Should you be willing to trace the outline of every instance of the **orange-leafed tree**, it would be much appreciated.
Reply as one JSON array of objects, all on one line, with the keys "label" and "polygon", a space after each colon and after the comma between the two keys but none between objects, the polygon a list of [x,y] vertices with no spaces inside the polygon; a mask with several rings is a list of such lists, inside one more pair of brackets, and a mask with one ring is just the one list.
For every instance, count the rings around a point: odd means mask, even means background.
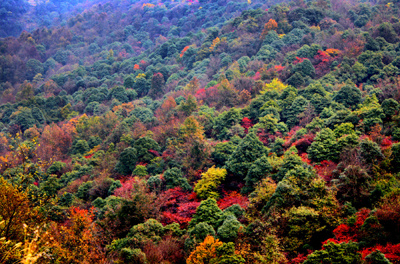
[{"label": "orange-leafed tree", "polygon": [[274,19],[270,19],[264,26],[264,28],[261,35],[261,39],[265,39],[264,38],[268,33],[271,30],[276,30],[278,28],[278,24],[277,23]]},{"label": "orange-leafed tree", "polygon": [[192,252],[187,260],[187,264],[201,264],[210,263],[211,260],[217,257],[217,249],[223,245],[223,243],[217,239],[216,238],[215,240],[213,236],[207,236],[203,242]]},{"label": "orange-leafed tree", "polygon": [[218,36],[217,38],[213,40],[212,44],[209,49],[210,49],[210,53],[211,52],[215,49],[216,45],[220,42],[220,38]]},{"label": "orange-leafed tree", "polygon": [[156,117],[157,117],[159,121],[163,121],[168,122],[169,118],[170,118],[172,113],[170,113],[177,105],[175,100],[173,97],[169,96],[163,103],[161,106],[161,107],[156,110]]},{"label": "orange-leafed tree", "polygon": [[190,47],[191,46],[188,46],[184,47],[185,48],[181,51],[180,55],[180,58],[182,58],[184,54]]},{"label": "orange-leafed tree", "polygon": [[32,228],[41,223],[42,218],[40,216],[38,208],[33,206],[29,199],[27,192],[25,192],[20,188],[11,184],[4,179],[0,177],[0,238],[5,238],[6,240],[21,241],[23,240],[24,232],[24,228]]},{"label": "orange-leafed tree", "polygon": [[59,263],[106,263],[105,249],[101,245],[101,241],[98,236],[99,232],[99,229],[94,221],[94,212],[77,208],[72,208],[69,213],[69,219],[65,224],[53,223],[49,228],[53,231],[48,234],[49,247],[52,253],[52,257]]},{"label": "orange-leafed tree", "polygon": [[49,160],[53,158],[61,159],[65,158],[67,154],[69,149],[72,145],[73,137],[76,132],[75,128],[72,123],[68,123],[60,127],[55,124],[47,125],[44,129],[41,137],[39,141],[38,154],[39,157],[44,160]]},{"label": "orange-leafed tree", "polygon": [[0,206],[0,263],[34,263],[44,255],[44,245],[47,241],[42,239],[43,232],[42,228],[44,223],[45,218],[41,212],[41,208],[34,206],[30,200],[27,192],[18,187],[11,184],[2,178],[0,178],[0,197],[1,201]]}]

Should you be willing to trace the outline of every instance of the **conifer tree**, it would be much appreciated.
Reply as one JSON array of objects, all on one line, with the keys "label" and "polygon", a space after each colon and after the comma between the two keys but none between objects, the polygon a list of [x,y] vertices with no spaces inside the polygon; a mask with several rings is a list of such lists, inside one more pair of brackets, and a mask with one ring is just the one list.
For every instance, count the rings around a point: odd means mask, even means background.
[{"label": "conifer tree", "polygon": [[254,132],[248,134],[239,144],[237,148],[231,156],[226,165],[227,170],[235,175],[241,179],[245,178],[253,162],[265,154],[266,154],[266,150],[261,141],[257,137]]}]

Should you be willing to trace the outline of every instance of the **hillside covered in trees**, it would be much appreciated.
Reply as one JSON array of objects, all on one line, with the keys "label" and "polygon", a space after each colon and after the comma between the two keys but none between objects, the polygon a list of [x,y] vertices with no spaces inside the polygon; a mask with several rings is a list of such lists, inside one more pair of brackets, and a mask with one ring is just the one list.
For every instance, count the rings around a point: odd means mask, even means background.
[{"label": "hillside covered in trees", "polygon": [[290,264],[364,264],[400,264],[400,1],[328,0],[283,2],[251,0],[203,0],[39,1],[5,0],[0,3],[0,65],[0,263],[35,263],[250,264],[255,263]]}]

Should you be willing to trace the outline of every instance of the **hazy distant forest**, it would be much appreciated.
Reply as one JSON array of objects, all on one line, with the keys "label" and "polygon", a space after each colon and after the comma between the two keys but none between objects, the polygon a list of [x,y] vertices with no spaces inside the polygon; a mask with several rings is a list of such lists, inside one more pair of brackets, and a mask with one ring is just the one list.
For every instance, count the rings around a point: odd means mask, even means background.
[{"label": "hazy distant forest", "polygon": [[279,1],[275,0],[68,0],[1,0],[0,5],[0,264],[32,263],[77,264],[262,264],[400,264],[400,1],[314,0]]}]

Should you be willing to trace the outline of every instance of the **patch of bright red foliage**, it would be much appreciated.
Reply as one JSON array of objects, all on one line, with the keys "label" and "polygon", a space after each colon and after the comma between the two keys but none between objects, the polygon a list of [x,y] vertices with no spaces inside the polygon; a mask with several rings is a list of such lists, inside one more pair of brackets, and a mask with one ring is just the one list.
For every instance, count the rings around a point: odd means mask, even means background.
[{"label": "patch of bright red foliage", "polygon": [[185,192],[179,187],[175,187],[164,192],[159,195],[156,202],[160,208],[161,212],[161,222],[165,225],[175,222],[180,223],[181,227],[186,228],[196,210],[200,203],[197,198],[195,193],[189,193]]},{"label": "patch of bright red foliage", "polygon": [[247,207],[249,203],[248,198],[235,191],[230,191],[232,192],[224,192],[224,198],[221,199],[217,201],[217,203],[220,209],[223,210],[229,207],[234,204],[238,204],[243,208],[247,208]]},{"label": "patch of bright red foliage", "polygon": [[252,120],[246,117],[244,117],[241,122],[241,126],[245,129],[245,133],[247,134],[249,129],[250,128],[255,125],[252,122]]}]

